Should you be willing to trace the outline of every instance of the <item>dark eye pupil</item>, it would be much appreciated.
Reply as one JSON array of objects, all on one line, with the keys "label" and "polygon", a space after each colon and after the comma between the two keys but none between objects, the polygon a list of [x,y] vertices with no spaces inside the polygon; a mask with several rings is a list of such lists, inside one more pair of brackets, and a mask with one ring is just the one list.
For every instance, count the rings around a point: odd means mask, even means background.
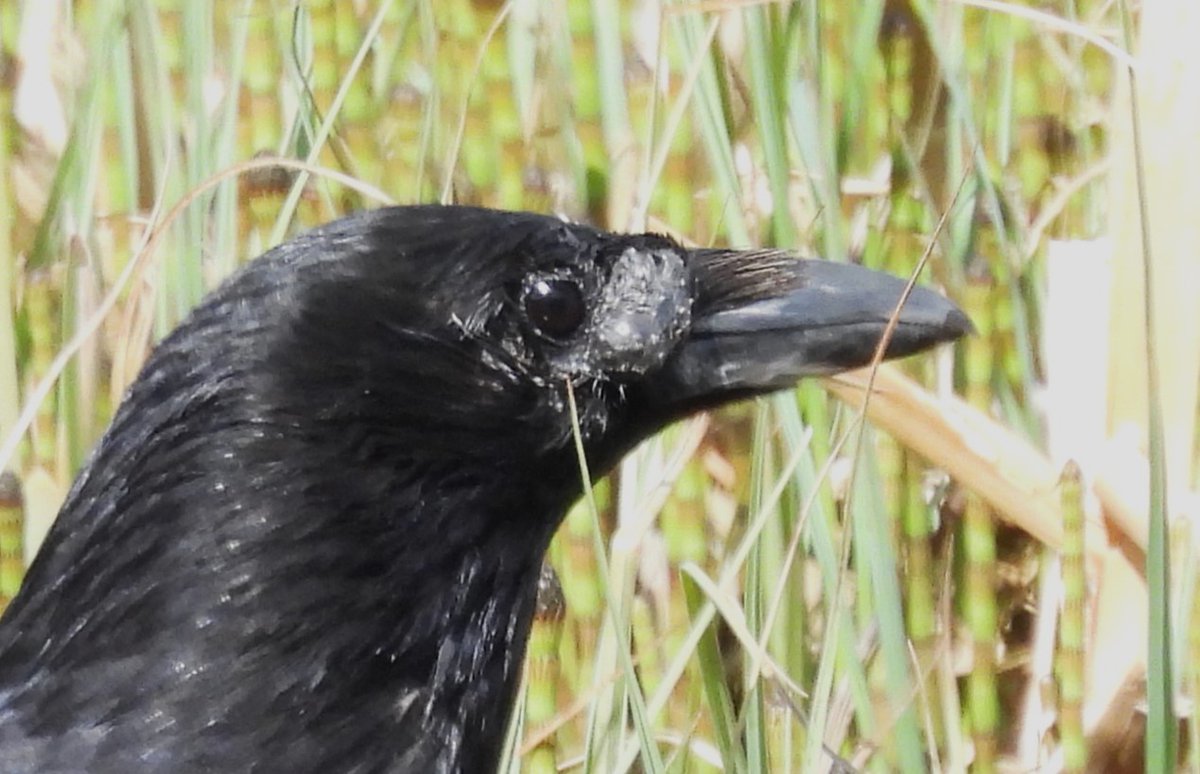
[{"label": "dark eye pupil", "polygon": [[578,286],[573,282],[563,279],[538,279],[529,286],[525,296],[525,310],[530,321],[542,334],[553,337],[564,337],[576,331],[584,320],[585,312],[583,297]]}]

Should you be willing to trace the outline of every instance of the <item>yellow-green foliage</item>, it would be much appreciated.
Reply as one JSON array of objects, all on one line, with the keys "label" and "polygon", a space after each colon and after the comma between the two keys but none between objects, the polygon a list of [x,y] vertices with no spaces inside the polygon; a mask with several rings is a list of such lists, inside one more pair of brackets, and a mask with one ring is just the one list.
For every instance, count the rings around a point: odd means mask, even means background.
[{"label": "yellow-green foliage", "polygon": [[[152,341],[231,268],[299,229],[360,207],[441,200],[560,213],[611,228],[647,228],[699,244],[782,245],[909,274],[928,259],[919,281],[938,284],[973,310],[982,333],[965,352],[958,385],[980,410],[1037,437],[1038,321],[1044,237],[1094,238],[1102,209],[1094,183],[1079,185],[1065,207],[1054,203],[1063,185],[1102,162],[1106,136],[1098,120],[1110,88],[1104,55],[1078,37],[1019,14],[926,0],[794,3],[486,0],[217,0],[80,0],[71,4],[8,0],[0,8],[0,433],[10,455],[1,461],[25,487],[26,540],[34,541]],[[569,515],[548,556],[561,581],[563,609],[539,619],[530,651],[529,696],[514,754],[538,772],[585,759],[605,770],[657,765],[648,738],[671,771],[813,771],[835,753],[873,771],[959,770],[971,760],[998,767],[1013,752],[1028,689],[1029,606],[1042,566],[1032,538],[1011,529],[997,534],[983,501],[937,483],[929,464],[885,438],[860,443],[855,418],[812,386],[665,433]],[[12,589],[21,542],[8,517],[16,498],[6,498],[0,545],[0,599]],[[1093,32],[1114,22],[1086,3],[1044,3],[1039,10]],[[928,386],[949,390],[948,373],[925,362],[906,367]],[[1030,235],[1038,215],[1055,206],[1065,214]],[[1083,743],[1072,724],[1068,761],[1077,766]],[[16,50],[21,26],[32,31],[29,51]],[[1045,761],[1058,745],[1051,733],[1038,748]],[[597,554],[593,512],[609,551]],[[627,648],[637,681],[613,652]]]}]

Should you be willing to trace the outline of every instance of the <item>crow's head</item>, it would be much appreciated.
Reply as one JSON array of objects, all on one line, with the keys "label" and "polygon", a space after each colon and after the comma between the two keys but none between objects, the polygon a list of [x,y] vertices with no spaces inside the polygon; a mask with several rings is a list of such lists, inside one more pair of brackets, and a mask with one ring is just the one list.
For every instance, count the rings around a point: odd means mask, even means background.
[{"label": "crow's head", "polygon": [[[340,427],[366,420],[382,444],[393,427],[409,440],[414,429],[425,430],[426,451],[443,447],[446,453],[563,460],[574,474],[568,384],[574,393],[581,433],[600,471],[640,439],[683,415],[737,398],[780,389],[802,377],[859,367],[870,361],[904,288],[902,280],[854,266],[798,258],[777,250],[686,249],[665,236],[614,234],[541,216],[465,208],[417,207],[374,211],[322,229],[277,257],[277,262],[294,258],[301,264],[289,271],[289,289],[269,374],[291,395],[296,384],[321,404],[298,409],[304,414],[332,419]],[[963,335],[970,323],[952,303],[928,289],[916,288],[900,312],[886,355],[899,357]]]}]

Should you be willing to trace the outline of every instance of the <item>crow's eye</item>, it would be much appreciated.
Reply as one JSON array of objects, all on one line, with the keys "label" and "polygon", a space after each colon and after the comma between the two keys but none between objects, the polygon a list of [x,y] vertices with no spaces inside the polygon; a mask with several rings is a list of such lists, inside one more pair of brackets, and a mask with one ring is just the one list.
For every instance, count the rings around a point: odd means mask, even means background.
[{"label": "crow's eye", "polygon": [[585,317],[585,304],[582,292],[577,284],[571,280],[559,278],[539,278],[532,281],[527,285],[524,295],[524,307],[528,319],[542,334],[552,338],[563,338],[575,332],[583,322]]}]

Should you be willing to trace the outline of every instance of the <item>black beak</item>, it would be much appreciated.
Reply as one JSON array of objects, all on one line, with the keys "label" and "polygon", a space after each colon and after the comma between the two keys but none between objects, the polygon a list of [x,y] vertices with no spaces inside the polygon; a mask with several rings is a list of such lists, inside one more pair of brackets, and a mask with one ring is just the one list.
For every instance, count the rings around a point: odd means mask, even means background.
[{"label": "black beak", "polygon": [[654,391],[671,406],[684,411],[711,406],[741,395],[764,393],[789,386],[802,377],[834,373],[870,364],[891,319],[897,317],[884,357],[903,357],[955,339],[973,331],[970,321],[954,303],[930,289],[916,286],[896,314],[907,281],[857,266],[817,260],[799,260],[781,252],[695,250],[689,259],[697,287],[691,330],[669,358],[655,382]]}]

